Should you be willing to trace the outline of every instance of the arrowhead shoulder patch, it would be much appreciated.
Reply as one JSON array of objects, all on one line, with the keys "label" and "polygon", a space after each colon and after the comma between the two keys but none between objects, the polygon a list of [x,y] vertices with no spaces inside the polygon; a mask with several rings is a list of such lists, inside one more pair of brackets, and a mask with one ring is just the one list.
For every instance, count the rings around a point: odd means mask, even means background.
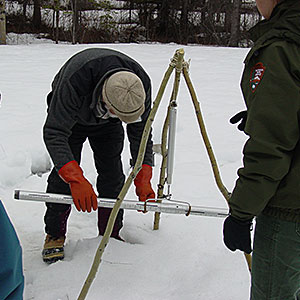
[{"label": "arrowhead shoulder patch", "polygon": [[250,87],[253,94],[256,90],[263,77],[266,67],[260,62],[256,64],[251,68],[250,81]]}]

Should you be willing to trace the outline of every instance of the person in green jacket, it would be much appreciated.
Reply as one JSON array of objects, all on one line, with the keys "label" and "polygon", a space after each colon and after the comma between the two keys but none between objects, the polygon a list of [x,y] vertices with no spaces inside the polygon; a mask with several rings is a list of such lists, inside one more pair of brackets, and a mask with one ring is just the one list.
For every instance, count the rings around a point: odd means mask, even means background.
[{"label": "person in green jacket", "polygon": [[256,222],[253,247],[253,256],[251,278],[251,300],[291,300],[300,299],[300,0],[256,0],[257,7],[264,19],[251,29],[250,33],[254,44],[244,61],[245,65],[241,85],[247,111],[239,114],[232,118],[231,122],[236,123],[241,120],[239,127],[249,136],[243,150],[243,167],[238,170],[238,178],[229,201],[230,213],[224,222],[223,233],[224,243],[230,250],[234,251],[238,249],[248,253],[252,253],[251,236],[252,220],[256,216]]}]

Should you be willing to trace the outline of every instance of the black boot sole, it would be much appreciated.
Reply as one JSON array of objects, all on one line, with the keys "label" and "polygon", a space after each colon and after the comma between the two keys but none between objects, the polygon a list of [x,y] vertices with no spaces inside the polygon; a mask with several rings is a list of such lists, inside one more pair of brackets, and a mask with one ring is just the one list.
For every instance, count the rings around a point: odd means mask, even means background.
[{"label": "black boot sole", "polygon": [[44,249],[42,252],[42,257],[44,262],[48,264],[51,264],[64,259],[64,247],[56,247],[58,248]]}]

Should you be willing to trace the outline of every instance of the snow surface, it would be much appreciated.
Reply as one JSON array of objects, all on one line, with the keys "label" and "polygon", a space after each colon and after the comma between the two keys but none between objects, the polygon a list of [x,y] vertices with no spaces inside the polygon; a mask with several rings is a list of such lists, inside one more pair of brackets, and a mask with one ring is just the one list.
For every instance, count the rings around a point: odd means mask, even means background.
[{"label": "snow surface", "polygon": [[[49,92],[52,79],[58,70],[67,59],[78,51],[91,47],[103,47],[119,50],[136,59],[145,68],[152,79],[154,97],[175,50],[181,48],[185,49],[185,60],[191,59],[190,75],[199,99],[208,134],[217,159],[225,186],[231,191],[237,178],[236,171],[242,164],[242,147],[247,137],[228,122],[229,118],[244,107],[239,85],[244,59],[248,49],[153,44],[114,44],[74,45],[45,43],[41,40],[17,45],[0,46],[0,89],[2,96],[0,112],[0,196],[15,227],[23,247],[24,272],[26,281],[24,299],[47,300],[58,300],[77,299],[88,273],[101,238],[97,236],[97,213],[80,213],[73,209],[68,224],[68,232],[65,250],[65,260],[48,266],[40,258],[44,237],[43,217],[46,209],[43,203],[14,200],[14,190],[18,189],[45,192],[47,173],[52,164],[42,141],[42,128],[46,115],[45,95]],[[111,239],[103,256],[103,260],[86,299],[157,300],[244,300],[249,298],[250,277],[243,254],[239,252],[231,253],[222,243],[222,231],[223,219],[219,218],[162,214],[159,231],[153,231],[153,213],[145,214],[126,210],[121,234],[126,243]],[[175,166],[171,190],[173,199],[188,201],[192,205],[227,208],[226,202],[217,188],[186,85],[182,76],[179,90],[175,161]],[[160,143],[161,131],[174,79],[172,75],[153,125],[154,143]],[[82,167],[88,179],[95,185],[96,174],[90,149],[87,143],[84,148]],[[160,169],[161,158],[156,154],[153,181],[153,188],[157,186]],[[129,157],[128,142],[126,141],[123,155],[124,169],[128,175],[129,167]],[[136,199],[134,187],[130,187],[126,199]]]}]

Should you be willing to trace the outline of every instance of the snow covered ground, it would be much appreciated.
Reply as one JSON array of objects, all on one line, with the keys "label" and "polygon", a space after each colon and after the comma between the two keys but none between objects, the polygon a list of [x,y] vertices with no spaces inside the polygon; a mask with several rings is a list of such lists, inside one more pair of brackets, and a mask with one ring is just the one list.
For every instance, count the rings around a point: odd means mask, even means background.
[{"label": "snow covered ground", "polygon": [[[81,45],[56,44],[28,40],[27,44],[10,42],[14,45],[0,46],[0,89],[2,96],[0,115],[0,196],[15,227],[23,247],[24,271],[26,280],[24,300],[58,300],[77,299],[88,273],[101,238],[97,236],[96,213],[79,213],[73,208],[68,225],[68,232],[65,250],[66,260],[47,266],[40,257],[44,238],[43,218],[45,210],[45,204],[14,200],[14,190],[18,189],[45,192],[47,173],[40,176],[33,174],[48,170],[51,164],[42,140],[42,128],[46,115],[45,97],[49,90],[52,79],[63,63],[76,52],[91,47],[108,47],[124,52],[141,63],[152,79],[154,97],[157,91],[163,76],[176,49],[184,47],[186,60],[191,59],[190,75],[199,99],[206,126],[220,169],[221,176],[228,190],[232,189],[237,176],[236,171],[242,164],[241,153],[246,137],[227,121],[230,117],[244,108],[239,83],[247,49],[153,44],[125,44]],[[222,229],[223,219],[206,217],[162,214],[159,231],[153,231],[153,213],[145,214],[126,210],[124,227],[121,233],[127,243],[111,240],[106,248],[100,268],[87,296],[89,300],[105,299],[142,300],[247,300],[249,293],[250,277],[243,254],[239,252],[231,253],[222,243]],[[198,126],[188,91],[182,77],[179,90],[175,166],[171,191],[174,199],[184,200],[193,205],[227,208],[226,203],[216,186],[210,164]],[[154,122],[154,143],[160,143],[161,131],[173,81],[172,76]],[[85,145],[82,166],[87,177],[94,185],[96,175],[91,152],[89,146]],[[152,185],[156,189],[160,168],[161,158],[157,154]],[[128,175],[129,163],[128,142],[124,145],[124,168]],[[126,199],[136,199],[133,186],[127,194]]]}]

